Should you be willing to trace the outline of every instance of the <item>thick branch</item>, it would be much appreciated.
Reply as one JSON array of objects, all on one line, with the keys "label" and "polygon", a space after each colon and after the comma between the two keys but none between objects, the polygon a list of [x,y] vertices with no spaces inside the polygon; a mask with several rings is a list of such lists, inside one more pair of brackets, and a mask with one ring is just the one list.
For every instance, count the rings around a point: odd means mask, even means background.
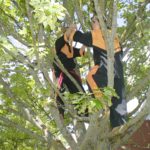
[{"label": "thick branch", "polygon": [[112,16],[113,19],[112,24],[111,32],[109,32],[104,21],[102,14],[102,12],[98,4],[98,0],[94,0],[95,5],[95,9],[98,15],[98,18],[100,22],[100,26],[102,31],[102,35],[103,34],[106,46],[108,59],[107,64],[107,68],[108,74],[107,72],[108,80],[108,86],[113,87],[114,83],[114,64],[113,66],[114,62],[114,39],[116,35],[116,27],[117,11],[116,2],[115,0],[113,6],[114,10]]},{"label": "thick branch", "polygon": [[55,55],[56,61],[53,62],[62,70],[73,83],[74,85],[75,83],[75,85],[78,89],[78,90],[83,92],[82,88],[81,88],[77,82],[70,74],[67,70],[68,69],[65,69],[63,65],[57,56],[56,57]]},{"label": "thick branch", "polygon": [[38,65],[39,67],[39,57],[38,48],[36,44],[36,37],[34,32],[32,15],[31,9],[29,3],[30,0],[25,0],[25,1],[27,12],[28,17],[29,21],[30,29],[32,37],[33,43],[34,48],[37,60]]},{"label": "thick branch", "polygon": [[[76,12],[78,17],[79,21],[81,24],[83,31],[85,31],[84,17],[82,11],[81,7],[80,6],[80,5],[78,0],[76,1],[76,5],[74,5],[75,9]],[[73,0],[72,3],[74,2]]]},{"label": "thick branch", "polygon": [[50,108],[51,112],[51,113],[55,120],[56,124],[58,128],[61,132],[64,137],[70,145],[72,150],[77,150],[77,148],[78,150],[77,145],[72,137],[68,131],[67,133],[66,126],[65,128],[64,124],[60,118],[60,116],[58,110],[59,109],[55,109],[57,108],[51,106],[51,110]]},{"label": "thick branch", "polygon": [[[108,149],[109,145],[109,141],[107,141],[107,138],[102,140],[101,140],[103,137],[108,135],[110,129],[109,128],[109,111],[105,110],[105,112],[104,113],[100,112],[91,116],[90,123],[88,129],[86,133],[83,141],[80,146],[82,150],[96,150],[103,149],[101,150]],[[102,116],[100,119],[100,114],[102,114]],[[91,142],[91,138],[92,136],[92,140]]]}]

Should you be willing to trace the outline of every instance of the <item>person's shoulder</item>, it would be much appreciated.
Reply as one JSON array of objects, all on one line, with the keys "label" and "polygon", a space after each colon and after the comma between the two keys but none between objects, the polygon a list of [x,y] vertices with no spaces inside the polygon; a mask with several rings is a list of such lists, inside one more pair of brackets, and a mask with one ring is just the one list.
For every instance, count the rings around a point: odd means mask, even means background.
[{"label": "person's shoulder", "polygon": [[59,37],[58,37],[56,41],[63,39],[64,39],[64,34],[62,35]]},{"label": "person's shoulder", "polygon": [[80,34],[86,35],[91,34],[91,31],[88,31],[84,32],[80,30],[77,30],[76,33],[77,34],[81,35]]},{"label": "person's shoulder", "polygon": [[60,36],[60,37],[56,39],[55,43],[56,43],[60,42],[64,40],[64,35]]}]

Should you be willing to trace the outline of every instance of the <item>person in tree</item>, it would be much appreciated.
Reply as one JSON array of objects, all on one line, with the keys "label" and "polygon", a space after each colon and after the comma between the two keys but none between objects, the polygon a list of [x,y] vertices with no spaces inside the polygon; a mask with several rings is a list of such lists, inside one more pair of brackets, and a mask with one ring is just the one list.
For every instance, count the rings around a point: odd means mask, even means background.
[{"label": "person in tree", "polygon": [[[102,91],[96,89],[102,89],[107,86],[108,81],[107,74],[107,52],[105,43],[100,26],[99,27],[99,22],[98,17],[94,16],[91,21],[92,21],[92,30],[89,32],[83,33],[79,31],[75,31],[77,30],[72,26],[71,25],[70,30],[72,30],[72,34],[74,31],[74,33],[67,37],[69,41],[74,41],[79,42],[83,44],[88,47],[92,47],[93,48],[93,52],[94,66],[89,72],[87,76],[87,82],[90,92],[92,92],[94,96],[95,97],[100,98],[102,95]],[[127,113],[126,108],[126,104],[124,88],[123,67],[121,58],[122,54],[122,50],[118,39],[116,35],[114,42],[114,52],[115,52],[114,56],[115,60],[114,67],[114,88],[119,98],[115,97],[112,97],[112,105],[110,108],[110,123],[112,127],[113,128],[121,125],[125,123],[126,113]]]},{"label": "person in tree", "polygon": [[[68,72],[75,80],[81,88],[84,93],[84,89],[82,85],[81,77],[77,74],[75,70],[76,64],[74,59],[77,57],[80,57],[84,55],[85,51],[85,47],[83,46],[79,49],[74,47],[73,48],[69,42],[68,44],[67,37],[66,39],[68,33],[67,33],[68,31],[70,35],[70,31],[68,29],[66,33],[66,31],[67,27],[63,27],[62,32],[63,30],[64,34],[56,40],[55,45],[56,54],[58,57],[60,61],[64,67]],[[70,93],[75,93],[79,92],[79,90],[76,86],[65,73],[61,70],[59,66],[54,63],[53,66],[53,73],[56,79],[57,79],[59,92],[62,93],[66,91],[66,87]],[[59,112],[62,118],[64,118],[64,114],[65,110],[64,107],[65,109],[64,103],[61,98],[60,98],[57,93],[56,100]]]}]

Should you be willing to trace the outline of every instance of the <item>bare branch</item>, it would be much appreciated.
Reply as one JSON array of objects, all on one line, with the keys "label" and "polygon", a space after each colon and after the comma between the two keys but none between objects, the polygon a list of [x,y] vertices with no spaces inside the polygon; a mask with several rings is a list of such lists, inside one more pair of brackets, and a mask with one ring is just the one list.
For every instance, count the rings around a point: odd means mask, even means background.
[{"label": "bare branch", "polygon": [[35,51],[36,57],[38,64],[39,67],[39,57],[38,48],[36,42],[36,38],[33,26],[32,16],[31,9],[29,4],[29,0],[25,0],[25,1],[27,12],[28,17],[29,21],[30,29],[32,37],[34,49]]},{"label": "bare branch", "polygon": [[29,130],[30,129],[25,128],[22,126],[12,121],[11,121],[8,119],[2,116],[0,116],[1,121],[2,121],[6,124],[11,126],[12,127],[16,128],[16,129],[20,130],[20,131],[30,135],[31,136],[38,140],[43,141],[41,142],[46,142],[44,137],[41,136],[34,132]]},{"label": "bare branch", "polygon": [[70,133],[67,132],[66,127],[65,127],[63,122],[60,118],[60,116],[58,110],[59,109],[55,109],[57,108],[51,106],[51,113],[55,120],[58,128],[61,132],[65,139],[67,140],[70,145],[72,150],[74,150],[78,149],[77,145],[74,140],[70,134]]}]

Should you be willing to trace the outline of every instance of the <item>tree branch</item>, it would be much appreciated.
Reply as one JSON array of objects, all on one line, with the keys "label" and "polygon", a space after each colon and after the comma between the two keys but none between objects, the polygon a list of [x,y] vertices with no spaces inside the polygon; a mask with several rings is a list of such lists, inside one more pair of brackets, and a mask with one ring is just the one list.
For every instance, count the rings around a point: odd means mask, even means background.
[{"label": "tree branch", "polygon": [[[24,117],[25,118],[30,122],[37,126],[38,128],[42,130],[45,136],[46,141],[50,144],[52,140],[52,136],[51,138],[52,134],[51,134],[48,129],[37,115],[33,110],[30,110],[32,109],[28,107],[27,104],[23,103],[23,102],[16,99],[14,95],[10,89],[8,84],[0,77],[0,83],[2,83],[2,84],[5,88],[7,92],[9,97],[12,99],[13,99],[14,102],[17,106],[22,112],[22,114]],[[20,113],[13,110],[14,109],[9,109],[9,110],[14,112],[12,113],[18,113],[16,114]]]},{"label": "tree branch", "polygon": [[51,106],[50,111],[51,109],[51,113],[54,118],[58,128],[61,132],[64,137],[70,145],[71,149],[74,150],[78,149],[78,147],[74,140],[70,134],[71,133],[68,133],[64,125],[64,124],[60,118],[60,116],[58,110],[59,109],[55,109],[57,108]]},{"label": "tree branch", "polygon": [[145,9],[147,5],[149,2],[149,0],[146,1],[144,1],[142,6],[140,5],[139,5],[137,13],[138,14],[134,16],[132,16],[134,17],[130,19],[131,23],[130,21],[129,24],[126,29],[122,34],[120,40],[121,43],[124,43],[125,39],[129,39],[128,38],[132,33],[132,36],[135,30],[135,24],[137,20],[137,16],[142,18],[140,19],[142,19],[143,13],[142,13]]},{"label": "tree branch", "polygon": [[25,0],[25,1],[27,12],[28,17],[29,21],[30,29],[32,37],[33,43],[34,48],[37,61],[38,65],[39,66],[40,66],[39,63],[39,56],[38,49],[36,43],[36,37],[34,31],[32,17],[31,9],[29,5],[29,1],[31,0]]},{"label": "tree branch", "polygon": [[148,73],[141,79],[136,83],[136,88],[135,88],[130,91],[131,92],[127,94],[127,100],[130,100],[140,92],[145,86],[145,84],[146,86],[149,81],[150,83],[150,71],[148,71]]},{"label": "tree branch", "polygon": [[34,138],[43,142],[46,142],[44,137],[43,137],[32,131],[28,130],[28,129],[23,127],[23,126],[20,125],[15,123],[16,122],[13,122],[6,118],[2,116],[0,116],[1,122],[2,120],[5,124],[10,125],[10,126],[15,128],[21,131],[22,132],[23,132],[33,137]]}]

